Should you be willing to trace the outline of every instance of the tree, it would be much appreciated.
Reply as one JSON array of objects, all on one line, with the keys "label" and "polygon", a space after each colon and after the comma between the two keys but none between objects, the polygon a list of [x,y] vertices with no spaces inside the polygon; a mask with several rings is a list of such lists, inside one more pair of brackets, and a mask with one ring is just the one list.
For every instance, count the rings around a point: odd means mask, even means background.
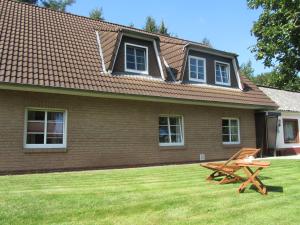
[{"label": "tree", "polygon": [[254,24],[251,32],[256,37],[257,41],[256,45],[251,48],[252,52],[255,52],[257,60],[263,60],[265,66],[270,67],[278,63],[281,74],[289,77],[284,79],[295,79],[300,70],[300,0],[286,0],[282,1],[272,0],[247,0],[248,6],[251,9],[257,9],[261,8],[262,12],[258,19]]},{"label": "tree", "polygon": [[31,4],[36,5],[38,1],[39,0],[16,0],[19,2]]},{"label": "tree", "polygon": [[248,62],[244,63],[241,64],[240,69],[240,73],[245,76],[257,85],[272,87],[277,88],[284,90],[300,91],[300,77],[296,76],[292,77],[290,77],[281,72],[283,69],[279,67],[275,67],[271,72],[267,72],[259,74],[260,75],[255,76],[253,67],[252,66],[252,62],[249,60]]},{"label": "tree", "polygon": [[71,5],[75,3],[75,0],[42,0],[41,2],[42,6],[59,11],[65,12],[66,11],[66,7]]},{"label": "tree", "polygon": [[144,30],[149,32],[156,33],[158,32],[158,30],[155,19],[153,17],[149,16],[146,19],[146,23],[144,29]]},{"label": "tree", "polygon": [[211,48],[213,47],[213,46],[208,38],[206,38],[206,37],[202,39],[202,44],[203,44]]},{"label": "tree", "polygon": [[134,28],[135,27],[133,23],[131,22],[128,26],[132,28]]},{"label": "tree", "polygon": [[158,30],[159,33],[162,34],[169,36],[170,36],[169,31],[168,33],[168,29],[165,25],[164,21],[162,20]]},{"label": "tree", "polygon": [[102,8],[96,8],[92,10],[89,15],[90,17],[90,18],[98,20],[104,20],[103,13],[103,12]]},{"label": "tree", "polygon": [[254,76],[254,70],[252,66],[252,62],[250,60],[246,63],[242,63],[240,67],[240,71],[242,75],[246,76],[248,79],[253,80]]},{"label": "tree", "polygon": [[273,70],[273,71],[260,74],[249,78],[257,85],[278,88],[283,90],[300,91],[300,77],[296,76],[291,78],[289,78],[285,75],[281,73],[280,72],[280,68],[277,68]]}]

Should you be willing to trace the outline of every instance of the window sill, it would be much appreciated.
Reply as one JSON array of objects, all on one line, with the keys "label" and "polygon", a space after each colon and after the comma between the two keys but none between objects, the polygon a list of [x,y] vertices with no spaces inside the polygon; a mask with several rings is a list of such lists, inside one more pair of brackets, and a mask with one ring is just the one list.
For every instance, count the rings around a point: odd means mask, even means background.
[{"label": "window sill", "polygon": [[186,146],[184,145],[172,145],[168,146],[159,146],[159,150],[186,150]]},{"label": "window sill", "polygon": [[67,152],[67,148],[23,148],[23,152],[26,153],[65,153]]},{"label": "window sill", "polygon": [[206,80],[202,80],[198,79],[189,78],[189,81],[202,84],[206,84]]},{"label": "window sill", "polygon": [[226,144],[222,143],[222,147],[225,148],[241,148],[242,146],[242,144],[241,143],[235,144]]},{"label": "window sill", "polygon": [[216,85],[225,87],[229,87],[232,85],[229,83],[223,83],[215,82]]},{"label": "window sill", "polygon": [[149,75],[149,71],[147,70],[142,70],[128,69],[126,67],[124,71],[127,72],[135,74]]}]

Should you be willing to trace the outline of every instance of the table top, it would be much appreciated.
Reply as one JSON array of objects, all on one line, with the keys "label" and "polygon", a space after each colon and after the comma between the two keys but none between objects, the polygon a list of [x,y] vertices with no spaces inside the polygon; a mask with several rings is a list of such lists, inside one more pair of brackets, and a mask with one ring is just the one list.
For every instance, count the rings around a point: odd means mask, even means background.
[{"label": "table top", "polygon": [[270,166],[270,162],[262,161],[256,161],[248,162],[244,160],[238,160],[235,162],[238,166],[251,167],[268,167]]}]

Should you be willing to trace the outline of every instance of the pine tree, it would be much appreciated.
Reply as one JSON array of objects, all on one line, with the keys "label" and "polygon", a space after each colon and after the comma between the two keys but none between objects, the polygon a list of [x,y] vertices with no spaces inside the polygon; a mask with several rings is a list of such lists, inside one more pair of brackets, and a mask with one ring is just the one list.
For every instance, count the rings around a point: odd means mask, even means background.
[{"label": "pine tree", "polygon": [[89,15],[90,17],[90,18],[98,20],[104,20],[103,13],[103,12],[102,8],[96,8],[92,10]]},{"label": "pine tree", "polygon": [[159,27],[159,31],[157,31],[161,34],[168,35],[169,36],[170,35],[168,31],[168,29],[165,25],[164,21],[162,19],[160,26]]},{"label": "pine tree", "polygon": [[75,3],[75,0],[42,0],[41,2],[42,6],[45,6],[43,7],[53,9],[55,10],[64,12],[66,11],[66,7],[71,5]]},{"label": "pine tree", "polygon": [[209,39],[205,37],[204,39],[203,37],[202,44],[203,44],[207,46],[212,48],[213,47]]},{"label": "pine tree", "polygon": [[156,33],[158,32],[158,30],[155,19],[153,17],[149,16],[146,19],[146,23],[144,29],[144,30],[149,32]]}]

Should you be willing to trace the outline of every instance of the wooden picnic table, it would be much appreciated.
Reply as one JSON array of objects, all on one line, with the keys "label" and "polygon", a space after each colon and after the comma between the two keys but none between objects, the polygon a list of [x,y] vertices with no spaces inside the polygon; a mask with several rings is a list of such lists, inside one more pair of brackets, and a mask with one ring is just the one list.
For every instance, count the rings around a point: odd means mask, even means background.
[{"label": "wooden picnic table", "polygon": [[[242,183],[238,189],[239,194],[240,193],[244,191],[247,186],[251,184],[255,186],[261,194],[266,195],[267,195],[267,189],[266,187],[259,178],[258,176],[262,169],[266,168],[270,166],[270,162],[255,161],[249,162],[248,162],[244,160],[237,160],[236,163],[236,165],[240,166],[242,168],[248,179],[244,182]],[[257,169],[252,170],[251,167],[255,168]]]}]

